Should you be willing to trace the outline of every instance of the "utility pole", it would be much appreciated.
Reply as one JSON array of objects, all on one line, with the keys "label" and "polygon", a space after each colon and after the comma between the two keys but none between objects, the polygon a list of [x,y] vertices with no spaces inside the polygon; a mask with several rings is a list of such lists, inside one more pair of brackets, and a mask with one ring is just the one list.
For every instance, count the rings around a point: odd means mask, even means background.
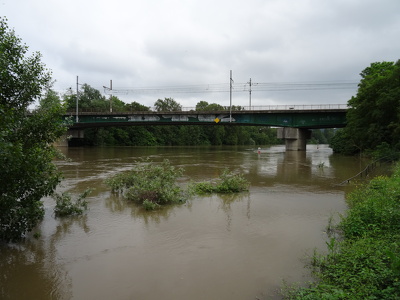
[{"label": "utility pole", "polygon": [[251,102],[252,98],[252,87],[253,85],[257,85],[258,83],[253,84],[255,83],[253,83],[251,77],[248,83],[247,81],[247,84],[249,84],[249,110],[252,110]]},{"label": "utility pole", "polygon": [[110,92],[111,90],[110,99],[110,112],[112,112],[112,80],[110,80]]},{"label": "utility pole", "polygon": [[249,110],[251,110],[251,100],[252,86],[252,82],[250,77],[249,84]]},{"label": "utility pole", "polygon": [[230,70],[230,122],[232,122],[232,89],[233,83],[232,74],[232,70]]},{"label": "utility pole", "polygon": [[79,93],[79,89],[78,84],[79,86],[78,77],[77,75],[76,88],[76,122],[77,124],[79,120],[78,117],[78,105]]}]

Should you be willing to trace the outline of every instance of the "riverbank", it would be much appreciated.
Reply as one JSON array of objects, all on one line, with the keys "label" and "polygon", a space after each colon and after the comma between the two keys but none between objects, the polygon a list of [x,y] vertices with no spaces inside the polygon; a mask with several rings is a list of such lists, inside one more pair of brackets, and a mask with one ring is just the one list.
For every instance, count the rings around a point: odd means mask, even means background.
[{"label": "riverbank", "polygon": [[325,256],[315,252],[310,261],[310,266],[317,281],[306,288],[285,288],[285,299],[400,299],[400,164],[396,164],[392,177],[379,176],[369,182],[370,183],[360,187],[348,195],[347,200],[349,208],[346,214],[335,228],[328,226],[330,233],[330,239],[327,243],[328,252]]}]

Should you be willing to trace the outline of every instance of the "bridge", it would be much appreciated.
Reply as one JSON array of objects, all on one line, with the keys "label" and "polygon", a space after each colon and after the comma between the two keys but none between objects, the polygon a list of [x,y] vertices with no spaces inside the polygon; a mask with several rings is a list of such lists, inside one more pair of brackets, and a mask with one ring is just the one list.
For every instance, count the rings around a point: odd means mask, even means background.
[{"label": "bridge", "polygon": [[64,116],[65,119],[70,118],[74,121],[70,129],[69,133],[74,138],[84,137],[82,129],[97,127],[151,125],[207,125],[222,126],[226,125],[257,126],[266,126],[279,127],[278,132],[278,137],[286,140],[286,150],[305,150],[306,139],[310,137],[310,129],[327,128],[337,128],[344,127],[346,123],[346,118],[347,104],[326,104],[324,105],[282,105],[274,106],[254,107],[237,110],[232,110],[214,111],[197,111],[192,108],[184,108],[180,111],[166,112],[149,111],[115,112],[77,112],[72,112]]}]

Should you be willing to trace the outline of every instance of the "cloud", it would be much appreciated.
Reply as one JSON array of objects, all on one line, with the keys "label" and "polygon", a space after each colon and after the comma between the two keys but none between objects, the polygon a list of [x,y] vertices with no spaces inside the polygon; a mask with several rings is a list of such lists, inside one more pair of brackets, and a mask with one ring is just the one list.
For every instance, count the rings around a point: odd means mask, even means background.
[{"label": "cloud", "polygon": [[[297,90],[290,88],[283,90],[262,90],[255,85],[252,95],[254,103],[266,104],[299,103],[345,103],[356,91],[356,87],[344,89],[333,83],[341,81],[357,82],[361,71],[374,61],[397,61],[400,51],[400,2],[396,0],[341,0],[329,1],[307,0],[250,0],[246,2],[234,0],[186,0],[110,1],[96,0],[77,1],[45,0],[26,1],[20,0],[3,0],[2,12],[9,19],[9,24],[30,48],[43,54],[43,61],[53,72],[57,90],[63,91],[74,84],[78,75],[82,83],[87,83],[100,90],[112,79],[116,94],[126,102],[136,101],[150,106],[159,98],[172,97],[185,106],[194,106],[200,100],[211,102],[229,102],[229,73],[232,69],[235,83],[234,98],[238,105],[247,105],[249,101],[247,81],[251,78],[256,83],[268,83],[331,82],[335,88],[322,90],[316,89]],[[171,87],[197,86],[186,93]],[[227,87],[223,91],[213,92],[207,86]],[[204,92],[199,92],[199,86],[203,87]]]}]

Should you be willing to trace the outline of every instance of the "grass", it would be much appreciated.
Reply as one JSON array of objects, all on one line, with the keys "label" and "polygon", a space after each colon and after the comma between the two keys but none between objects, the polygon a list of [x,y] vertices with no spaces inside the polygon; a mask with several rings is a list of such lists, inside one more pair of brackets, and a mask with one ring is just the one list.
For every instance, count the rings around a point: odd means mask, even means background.
[{"label": "grass", "polygon": [[[347,198],[349,209],[335,229],[341,233],[340,238],[335,236],[330,238],[327,243],[328,253],[323,255],[315,251],[310,260],[310,266],[316,281],[307,287],[294,287],[285,286],[283,294],[286,299],[400,299],[400,166],[397,165],[394,174],[390,177],[380,176],[349,194]],[[330,220],[329,229],[333,227]]]}]

